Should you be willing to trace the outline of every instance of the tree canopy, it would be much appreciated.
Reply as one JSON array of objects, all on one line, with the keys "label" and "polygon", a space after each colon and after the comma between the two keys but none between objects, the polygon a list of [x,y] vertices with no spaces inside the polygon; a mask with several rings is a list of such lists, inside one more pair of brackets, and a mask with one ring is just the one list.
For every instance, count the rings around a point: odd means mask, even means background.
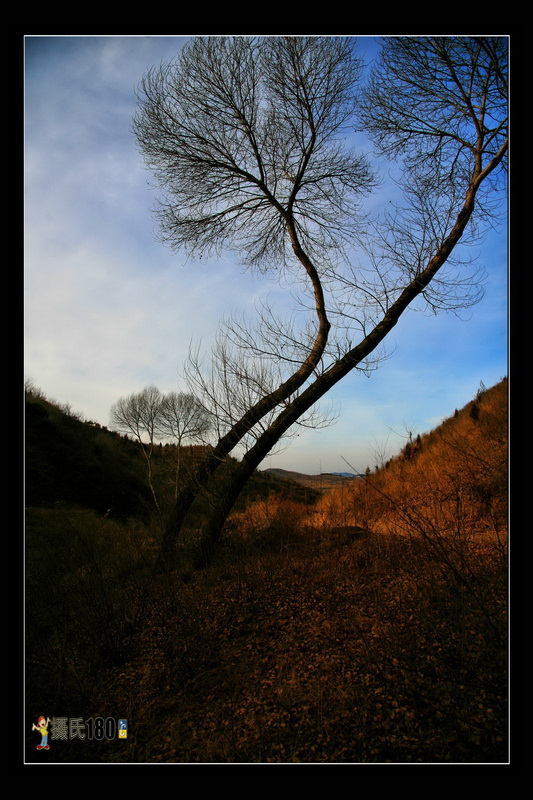
[{"label": "tree canopy", "polygon": [[142,81],[134,127],[140,148],[163,193],[159,209],[162,238],[174,248],[184,248],[195,256],[225,248],[241,253],[245,262],[271,269],[294,259],[294,247],[301,247],[309,256],[325,247],[338,247],[339,239],[353,230],[357,201],[375,185],[368,159],[345,145],[344,136],[354,110],[354,87],[363,69],[349,37],[199,37],[186,44],[175,61],[150,70]]}]

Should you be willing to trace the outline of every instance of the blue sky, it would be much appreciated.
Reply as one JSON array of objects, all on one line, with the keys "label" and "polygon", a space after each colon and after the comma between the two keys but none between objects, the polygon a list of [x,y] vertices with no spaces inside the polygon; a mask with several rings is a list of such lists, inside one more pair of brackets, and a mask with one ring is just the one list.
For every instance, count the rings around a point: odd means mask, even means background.
[{"label": "blue sky", "polygon": [[[136,87],[149,67],[174,57],[184,39],[179,37],[26,37],[25,48],[25,372],[50,398],[69,405],[88,419],[108,425],[110,406],[119,398],[154,382],[163,392],[185,390],[178,377],[191,342],[201,341],[207,350],[223,314],[246,311],[268,293],[282,302],[283,294],[273,283],[241,270],[229,257],[192,264],[157,241],[152,209],[156,196],[131,132]],[[407,430],[423,434],[472,398],[482,382],[489,387],[507,374],[507,249],[505,224],[478,248],[479,262],[487,274],[484,299],[462,320],[449,313],[431,317],[409,312],[397,326],[387,344],[391,355],[369,379],[357,372],[338,386],[330,397],[341,415],[335,425],[323,430],[302,432],[281,455],[271,455],[262,465],[309,472],[347,470],[344,458],[360,471],[375,464],[377,453],[393,454],[402,447]],[[373,38],[362,38],[361,50],[369,56],[376,50]]]}]

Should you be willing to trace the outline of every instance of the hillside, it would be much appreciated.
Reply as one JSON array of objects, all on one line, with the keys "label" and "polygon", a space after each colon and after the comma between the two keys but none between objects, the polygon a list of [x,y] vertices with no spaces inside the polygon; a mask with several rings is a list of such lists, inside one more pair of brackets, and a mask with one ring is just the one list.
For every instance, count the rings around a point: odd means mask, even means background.
[{"label": "hillside", "polygon": [[138,449],[135,443],[97,424],[83,421],[66,407],[62,407],[46,398],[40,391],[26,392],[25,437],[25,503],[27,507],[49,506],[59,502],[82,506],[104,514],[110,509],[117,518],[132,517],[147,518],[150,511],[150,498]]},{"label": "hillside", "polygon": [[[50,507],[57,503],[83,508],[121,520],[133,517],[147,523],[154,512],[154,505],[147,479],[146,463],[138,443],[97,423],[83,420],[66,405],[59,404],[49,399],[38,389],[25,392],[25,505],[29,508]],[[172,501],[178,448],[172,445],[156,446],[153,454],[152,465],[156,493],[162,506],[166,506]],[[316,492],[304,490],[298,483],[289,487],[275,475],[256,473],[246,488],[241,501],[273,494],[289,495],[304,502],[313,502],[319,496]],[[205,447],[187,446],[181,450],[181,467],[184,474],[204,455]]]},{"label": "hillside", "polygon": [[456,517],[460,510],[468,524],[481,530],[496,525],[505,531],[507,524],[507,448],[508,444],[507,383],[505,379],[490,389],[481,388],[474,399],[432,431],[407,441],[401,452],[363,480],[355,482],[340,492],[332,491],[318,504],[317,515],[342,524],[361,524],[386,534],[402,532],[409,535],[423,528],[458,526]]},{"label": "hillside", "polygon": [[[437,429],[406,444],[402,451],[375,473],[318,496],[313,504],[267,488],[282,482],[263,474],[261,492],[248,494],[230,519],[222,545],[208,569],[195,569],[197,532],[191,528],[180,540],[176,569],[168,575],[154,575],[151,567],[160,532],[157,523],[106,518],[89,509],[52,505],[31,508],[28,513],[26,583],[26,756],[28,761],[127,763],[301,763],[498,764],[508,760],[507,589],[507,381],[503,381],[455,412]],[[128,720],[128,738],[54,738],[54,719],[64,717]],[[40,713],[52,718],[51,751],[37,751],[38,736],[31,728]]]}]

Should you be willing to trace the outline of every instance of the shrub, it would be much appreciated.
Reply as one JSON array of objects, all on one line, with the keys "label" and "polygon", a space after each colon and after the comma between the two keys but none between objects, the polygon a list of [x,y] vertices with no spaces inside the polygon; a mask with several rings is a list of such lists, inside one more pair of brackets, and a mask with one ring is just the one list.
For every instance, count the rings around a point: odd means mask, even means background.
[{"label": "shrub", "polygon": [[301,543],[305,538],[303,522],[309,513],[309,508],[305,504],[271,494],[267,499],[249,502],[245,511],[232,515],[230,523],[233,530],[232,538],[239,541],[247,549],[258,549],[264,551],[280,551],[287,547]]}]

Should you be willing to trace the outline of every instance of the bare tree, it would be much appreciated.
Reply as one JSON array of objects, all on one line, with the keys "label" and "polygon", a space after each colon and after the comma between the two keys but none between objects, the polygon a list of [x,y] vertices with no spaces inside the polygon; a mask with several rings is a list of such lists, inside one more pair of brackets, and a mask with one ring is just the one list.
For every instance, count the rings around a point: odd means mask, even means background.
[{"label": "bare tree", "polygon": [[174,469],[174,494],[176,499],[178,495],[180,477],[182,447],[185,442],[203,442],[210,431],[212,426],[212,419],[206,408],[192,394],[172,392],[163,396],[159,405],[158,414],[156,422],[157,429],[161,437],[174,440],[176,444],[176,455]]},{"label": "bare tree", "polygon": [[112,407],[110,413],[110,426],[121,432],[131,434],[138,442],[147,464],[147,470],[148,482],[155,506],[159,511],[159,506],[153,482],[153,455],[156,437],[159,432],[159,419],[162,400],[162,394],[158,388],[152,385],[138,392],[119,399]]},{"label": "bare tree", "polygon": [[[470,270],[462,246],[480,233],[479,225],[490,218],[507,154],[507,44],[504,37],[396,37],[383,40],[382,54],[366,90],[355,95],[352,41],[338,38],[270,37],[263,40],[214,38],[194,42],[178,65],[150,75],[145,87],[148,98],[137,124],[140,143],[152,167],[171,197],[161,208],[163,235],[176,247],[191,245],[193,251],[229,246],[240,251],[248,262],[265,268],[270,263],[289,269],[291,249],[312,283],[319,331],[306,359],[279,391],[263,398],[235,424],[227,443],[233,447],[265,414],[278,410],[241,459],[223,503],[218,504],[204,534],[208,554],[246,480],[281,437],[335,385],[353,369],[365,367],[407,308],[458,309],[479,299],[477,275]],[[338,143],[340,132],[355,113],[384,156],[398,158],[403,168],[403,203],[361,235],[354,197],[370,180],[368,168]],[[176,512],[166,533],[161,557],[168,556],[183,520]],[[332,321],[336,330],[328,361],[327,347]],[[359,249],[348,252],[348,242]]]},{"label": "bare tree", "polygon": [[[296,264],[307,278],[312,292],[316,322],[305,356],[279,385],[252,404],[219,440],[197,476],[199,484],[208,479],[227,455],[262,418],[301,387],[317,367],[326,346],[330,325],[326,312],[322,285],[313,258],[336,254],[339,240],[355,227],[359,198],[373,186],[373,178],[365,159],[346,148],[340,138],[353,110],[353,86],[361,69],[349,39],[279,38],[270,39],[211,37],[193,40],[176,62],[150,71],[143,81],[134,126],[139,145],[166,196],[159,208],[163,241],[197,255],[227,247],[242,254],[246,262],[261,269],[294,272]],[[192,482],[181,491],[163,537],[162,553],[170,553],[186,513],[198,490],[198,482]]]},{"label": "bare tree", "polygon": [[160,433],[166,438],[173,438],[180,447],[186,441],[202,441],[209,431],[211,426],[211,420],[207,411],[192,394],[171,392],[162,396],[157,422],[157,427]]}]

